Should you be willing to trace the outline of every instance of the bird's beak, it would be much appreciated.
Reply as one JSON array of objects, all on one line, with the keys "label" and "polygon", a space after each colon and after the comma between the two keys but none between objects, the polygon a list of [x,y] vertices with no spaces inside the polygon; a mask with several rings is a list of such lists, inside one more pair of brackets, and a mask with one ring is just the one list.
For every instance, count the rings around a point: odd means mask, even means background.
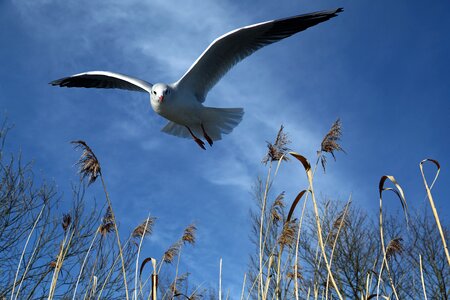
[{"label": "bird's beak", "polygon": [[159,96],[158,100],[159,98],[159,103],[162,103],[164,99],[164,96],[160,95],[162,96]]}]

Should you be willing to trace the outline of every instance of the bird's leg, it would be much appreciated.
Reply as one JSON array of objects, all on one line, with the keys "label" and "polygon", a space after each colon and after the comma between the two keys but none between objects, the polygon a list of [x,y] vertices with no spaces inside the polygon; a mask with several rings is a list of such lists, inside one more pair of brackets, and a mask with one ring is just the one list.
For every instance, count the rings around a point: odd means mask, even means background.
[{"label": "bird's leg", "polygon": [[205,145],[204,147],[204,142],[195,136],[191,130],[188,126],[185,126],[188,130],[194,140],[202,149],[206,150]]},{"label": "bird's leg", "polygon": [[211,147],[213,145],[213,141],[206,132],[204,128],[203,124],[201,124],[201,129],[202,127],[203,134],[205,138]]}]

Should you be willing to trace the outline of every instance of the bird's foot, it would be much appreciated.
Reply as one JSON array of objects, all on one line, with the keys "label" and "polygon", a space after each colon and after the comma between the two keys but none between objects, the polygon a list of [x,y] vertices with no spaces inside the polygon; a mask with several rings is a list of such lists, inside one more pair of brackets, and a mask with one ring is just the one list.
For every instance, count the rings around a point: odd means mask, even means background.
[{"label": "bird's foot", "polygon": [[206,150],[205,145],[204,147],[205,143],[203,141],[198,138],[194,138],[194,141],[204,150]]},{"label": "bird's foot", "polygon": [[206,150],[205,145],[204,147],[205,144],[202,140],[196,137],[192,131],[187,125],[186,127],[194,140],[203,150]]},{"label": "bird's foot", "polygon": [[213,140],[207,135],[204,136],[209,145],[212,146],[213,144]]},{"label": "bird's foot", "polygon": [[213,141],[206,132],[202,123],[201,126],[203,133],[204,136],[209,145],[211,146],[213,145]]}]

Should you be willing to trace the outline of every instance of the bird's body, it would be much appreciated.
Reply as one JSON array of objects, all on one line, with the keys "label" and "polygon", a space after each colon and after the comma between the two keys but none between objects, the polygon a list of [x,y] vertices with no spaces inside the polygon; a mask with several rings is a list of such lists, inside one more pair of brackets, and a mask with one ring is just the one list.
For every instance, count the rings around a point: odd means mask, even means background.
[{"label": "bird's body", "polygon": [[156,97],[151,97],[150,102],[153,110],[160,115],[173,122],[188,126],[195,122],[201,121],[199,114],[204,106],[191,94],[186,90],[180,89],[175,85],[167,85],[155,84],[156,90],[158,90],[159,85],[163,88],[167,88],[171,92],[164,96],[165,100],[160,103]]},{"label": "bird's body", "polygon": [[329,11],[318,12],[260,23],[240,28],[230,32],[213,41],[210,45],[184,75],[176,82],[171,84],[159,83],[154,84],[122,74],[104,71],[93,71],[78,74],[51,82],[52,85],[64,87],[109,88],[116,88],[150,93],[150,105],[156,113],[170,121],[161,131],[178,137],[193,138],[199,146],[205,149],[204,142],[197,136],[201,136],[212,146],[213,141],[220,140],[222,135],[230,133],[241,121],[244,113],[242,108],[219,108],[207,107],[203,104],[210,89],[236,64],[259,49],[336,16],[343,9],[336,9]]}]

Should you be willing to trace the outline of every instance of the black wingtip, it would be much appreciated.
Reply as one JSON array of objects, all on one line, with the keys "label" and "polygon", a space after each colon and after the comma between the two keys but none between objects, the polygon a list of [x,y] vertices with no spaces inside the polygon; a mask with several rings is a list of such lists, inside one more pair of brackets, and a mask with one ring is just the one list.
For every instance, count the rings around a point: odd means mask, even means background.
[{"label": "black wingtip", "polygon": [[325,13],[331,16],[331,17],[335,17],[339,15],[338,14],[344,11],[344,8],[340,7],[342,8],[338,8],[334,10],[324,11],[324,13]]},{"label": "black wingtip", "polygon": [[49,85],[56,86],[61,86],[61,84],[64,79],[60,79],[56,80],[49,82]]}]

